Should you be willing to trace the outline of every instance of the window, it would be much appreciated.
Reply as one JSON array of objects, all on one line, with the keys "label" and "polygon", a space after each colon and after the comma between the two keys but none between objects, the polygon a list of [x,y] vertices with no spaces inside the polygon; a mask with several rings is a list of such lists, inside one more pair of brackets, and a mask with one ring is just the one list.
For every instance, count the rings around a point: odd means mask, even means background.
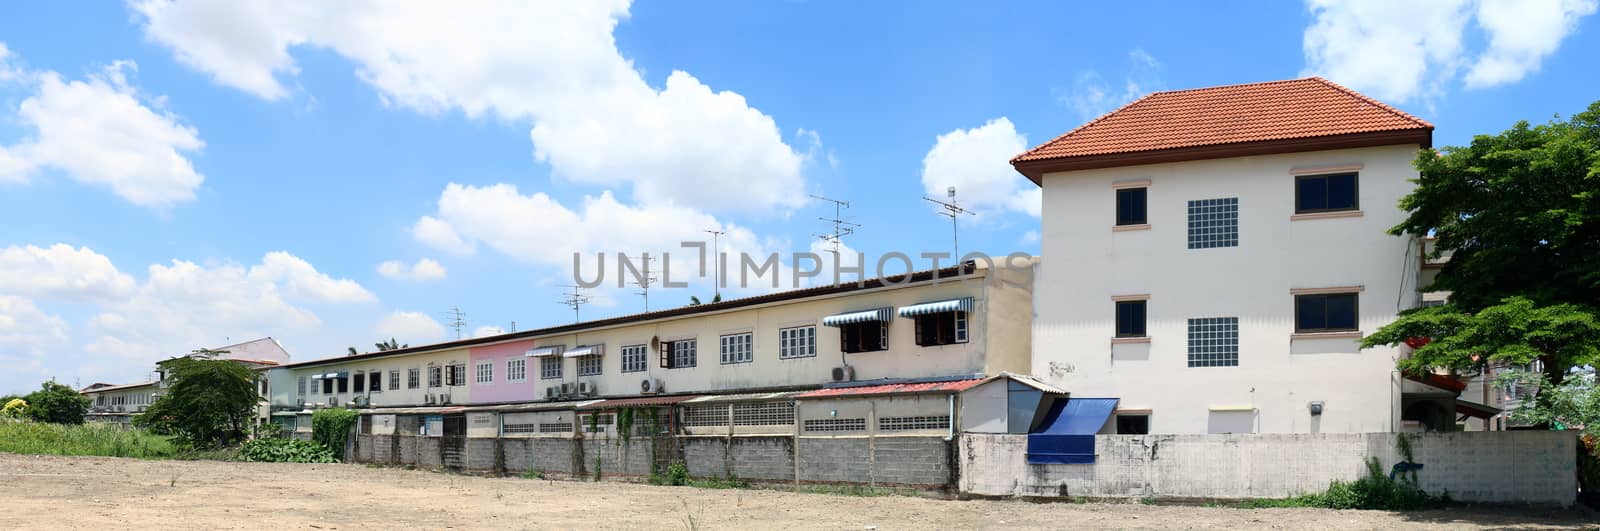
[{"label": "window", "polygon": [[349,387],[350,379],[347,377],[336,378],[336,385],[338,393],[345,393],[349,392],[348,385]]},{"label": "window", "polygon": [[753,333],[741,333],[739,334],[724,335],[720,337],[720,360],[722,364],[746,363],[753,361],[752,348]]},{"label": "window", "polygon": [[365,374],[360,372],[354,373],[353,382],[353,386],[357,393],[366,390],[366,383]]},{"label": "window", "polygon": [[1200,367],[1238,366],[1238,317],[1218,317],[1216,318],[1200,318],[1188,320],[1188,367]]},{"label": "window", "polygon": [[1359,208],[1357,195],[1358,181],[1356,172],[1338,174],[1301,176],[1296,178],[1296,213],[1308,213],[1357,210]]},{"label": "window", "polygon": [[368,376],[368,390],[372,392],[380,392],[383,390],[382,385],[382,379],[383,373],[380,371],[371,371]]},{"label": "window", "polygon": [[408,368],[407,385],[407,389],[417,389],[420,385],[420,368]]},{"label": "window", "polygon": [[661,353],[661,367],[666,368],[687,368],[696,366],[697,340],[693,339],[662,342]]},{"label": "window", "polygon": [[431,388],[442,387],[442,368],[437,366],[430,366],[428,369],[428,387]]},{"label": "window", "polygon": [[306,377],[298,377],[297,384],[297,396],[305,396],[307,392]]},{"label": "window", "polygon": [[1146,337],[1146,309],[1147,301],[1138,300],[1136,301],[1119,301],[1115,302],[1116,316],[1116,337]]},{"label": "window", "polygon": [[690,406],[682,408],[682,417],[680,421],[683,426],[690,427],[726,427],[729,423],[729,408],[725,405],[703,405],[701,406]]},{"label": "window", "polygon": [[456,364],[448,366],[449,374],[447,385],[456,386],[466,385],[466,364]]},{"label": "window", "polygon": [[576,363],[579,376],[590,376],[602,374],[603,369],[602,356],[598,355],[587,355],[578,357]]},{"label": "window", "polygon": [[522,358],[513,358],[506,361],[506,380],[512,382],[521,382],[526,380],[526,359]]},{"label": "window", "polygon": [[540,358],[541,379],[558,379],[562,377],[562,358],[558,356],[549,356]]},{"label": "window", "polygon": [[779,330],[780,349],[779,354],[780,359],[787,359],[807,357],[814,357],[816,353],[816,326],[803,326],[801,327],[785,328]]},{"label": "window", "polygon": [[1121,226],[1147,224],[1147,188],[1140,188],[1124,188],[1116,190],[1116,225]]},{"label": "window", "polygon": [[482,384],[493,383],[493,363],[489,361],[484,361],[476,364],[476,383]]},{"label": "window", "polygon": [[1196,249],[1238,246],[1238,198],[1222,198],[1192,201],[1188,201],[1188,249]]},{"label": "window", "polygon": [[827,418],[823,419],[817,419],[805,420],[803,424],[804,431],[809,432],[834,432],[865,431],[866,423],[864,418]]},{"label": "window", "polygon": [[632,346],[624,346],[621,350],[621,356],[622,372],[640,372],[646,370],[648,351],[647,345],[634,345]]},{"label": "window", "polygon": [[878,417],[878,431],[894,431],[927,430],[935,429],[944,430],[950,428],[950,418],[947,414],[937,416]]},{"label": "window", "polygon": [[1358,293],[1339,293],[1337,294],[1312,294],[1295,296],[1296,332],[1307,333],[1357,330]]},{"label": "window", "polygon": [[321,394],[321,388],[324,380],[315,378],[310,380],[310,395],[316,395]]},{"label": "window", "polygon": [[1118,414],[1116,417],[1116,434],[1149,434],[1149,414]]},{"label": "window", "polygon": [[733,408],[733,423],[737,426],[792,426],[794,422],[794,402],[764,402],[762,403],[743,403],[735,404]]},{"label": "window", "polygon": [[960,311],[916,315],[915,319],[917,344],[923,346],[944,345],[958,343],[963,343],[967,341],[967,313]]},{"label": "window", "polygon": [[400,370],[389,370],[388,386],[389,390],[400,390]]},{"label": "window", "polygon": [[854,353],[887,350],[887,323],[880,321],[869,321],[866,322],[847,324],[840,327],[841,339],[841,350],[846,353]]}]

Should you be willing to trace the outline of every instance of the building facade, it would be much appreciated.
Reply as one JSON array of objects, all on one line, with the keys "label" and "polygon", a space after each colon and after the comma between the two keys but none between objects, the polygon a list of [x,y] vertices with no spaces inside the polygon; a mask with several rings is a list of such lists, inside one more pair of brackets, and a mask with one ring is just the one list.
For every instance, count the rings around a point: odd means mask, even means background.
[{"label": "building facade", "polygon": [[1358,340],[1423,301],[1418,290],[1422,269],[1418,239],[1386,233],[1406,216],[1397,206],[1418,174],[1410,162],[1431,142],[1431,124],[1321,79],[1307,79],[1152,94],[1017,157],[1013,165],[1043,188],[1042,255],[1035,306],[1033,373],[1079,397],[1117,398],[1116,411],[1101,433],[1300,433],[1401,431],[1404,427],[1410,384],[1394,367],[1404,348],[1359,349]]}]

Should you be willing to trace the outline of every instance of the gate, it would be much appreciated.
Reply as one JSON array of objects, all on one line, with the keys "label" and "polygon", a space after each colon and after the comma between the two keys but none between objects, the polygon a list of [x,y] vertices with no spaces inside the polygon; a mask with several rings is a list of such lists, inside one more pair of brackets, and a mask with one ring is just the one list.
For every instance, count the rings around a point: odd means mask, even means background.
[{"label": "gate", "polygon": [[455,414],[443,416],[443,427],[440,442],[440,461],[442,466],[450,470],[459,470],[465,467],[466,461],[466,419],[464,414]]}]

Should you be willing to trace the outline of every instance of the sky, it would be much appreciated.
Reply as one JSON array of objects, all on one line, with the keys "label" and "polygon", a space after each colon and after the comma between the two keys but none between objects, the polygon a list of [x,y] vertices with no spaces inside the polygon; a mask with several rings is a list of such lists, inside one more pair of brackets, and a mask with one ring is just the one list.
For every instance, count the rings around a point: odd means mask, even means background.
[{"label": "sky", "polygon": [[[1056,2],[616,1],[474,3],[136,0],[125,3],[8,3],[0,8],[0,367],[0,392],[23,392],[50,378],[71,385],[143,380],[157,359],[272,335],[299,361],[334,356],[392,337],[412,346],[456,338],[449,308],[464,311],[463,338],[639,312],[646,306],[636,287],[617,287],[615,255],[674,251],[672,280],[688,287],[651,289],[650,309],[662,309],[721,294],[736,297],[807,284],[788,257],[797,251],[825,254],[834,208],[813,195],[849,201],[843,216],[860,227],[842,240],[846,264],[859,252],[871,277],[879,256],[896,251],[915,257],[953,249],[951,222],[923,198],[957,187],[961,252],[1038,252],[1039,190],[1009,167],[1008,158],[1149,92],[1322,75],[1435,123],[1435,145],[1460,145],[1524,119],[1539,122],[1579,112],[1599,96],[1597,0],[1223,2]],[[578,253],[589,280],[602,251],[612,272],[576,314],[561,303]],[[727,289],[714,287],[679,242],[711,241],[732,256]],[[737,254],[782,256],[783,266],[740,284]]]}]

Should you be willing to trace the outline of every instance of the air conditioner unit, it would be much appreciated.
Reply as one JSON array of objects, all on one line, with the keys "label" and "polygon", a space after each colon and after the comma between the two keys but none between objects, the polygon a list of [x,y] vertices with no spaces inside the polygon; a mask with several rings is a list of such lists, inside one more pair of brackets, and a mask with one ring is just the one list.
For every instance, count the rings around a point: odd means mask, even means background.
[{"label": "air conditioner unit", "polygon": [[839,366],[832,369],[832,380],[835,382],[846,382],[855,380],[855,369],[851,366]]},{"label": "air conditioner unit", "polygon": [[301,407],[301,408],[305,407],[307,401],[303,398],[299,398],[301,399],[297,399],[297,407]]},{"label": "air conditioner unit", "polygon": [[576,385],[572,383],[562,383],[560,389],[562,395],[570,395],[576,393]]},{"label": "air conditioner unit", "polygon": [[660,379],[652,378],[648,378],[641,381],[640,387],[641,393],[652,394],[661,393],[663,390],[663,384]]},{"label": "air conditioner unit", "polygon": [[331,407],[338,407],[338,397],[328,397],[328,405]]},{"label": "air conditioner unit", "polygon": [[592,382],[580,382],[578,385],[578,393],[582,395],[591,396],[597,394],[597,385]]},{"label": "air conditioner unit", "polygon": [[431,394],[426,394],[424,403],[429,405],[434,404],[435,400],[435,395]]},{"label": "air conditioner unit", "polygon": [[114,406],[114,411],[117,412],[123,412],[124,410],[123,406]]},{"label": "air conditioner unit", "polygon": [[555,387],[547,387],[545,390],[545,399],[556,399],[558,396],[558,392],[559,390]]},{"label": "air conditioner unit", "polygon": [[441,405],[442,404],[450,404],[451,400],[450,395],[446,394],[441,394],[443,395],[439,395]]}]

